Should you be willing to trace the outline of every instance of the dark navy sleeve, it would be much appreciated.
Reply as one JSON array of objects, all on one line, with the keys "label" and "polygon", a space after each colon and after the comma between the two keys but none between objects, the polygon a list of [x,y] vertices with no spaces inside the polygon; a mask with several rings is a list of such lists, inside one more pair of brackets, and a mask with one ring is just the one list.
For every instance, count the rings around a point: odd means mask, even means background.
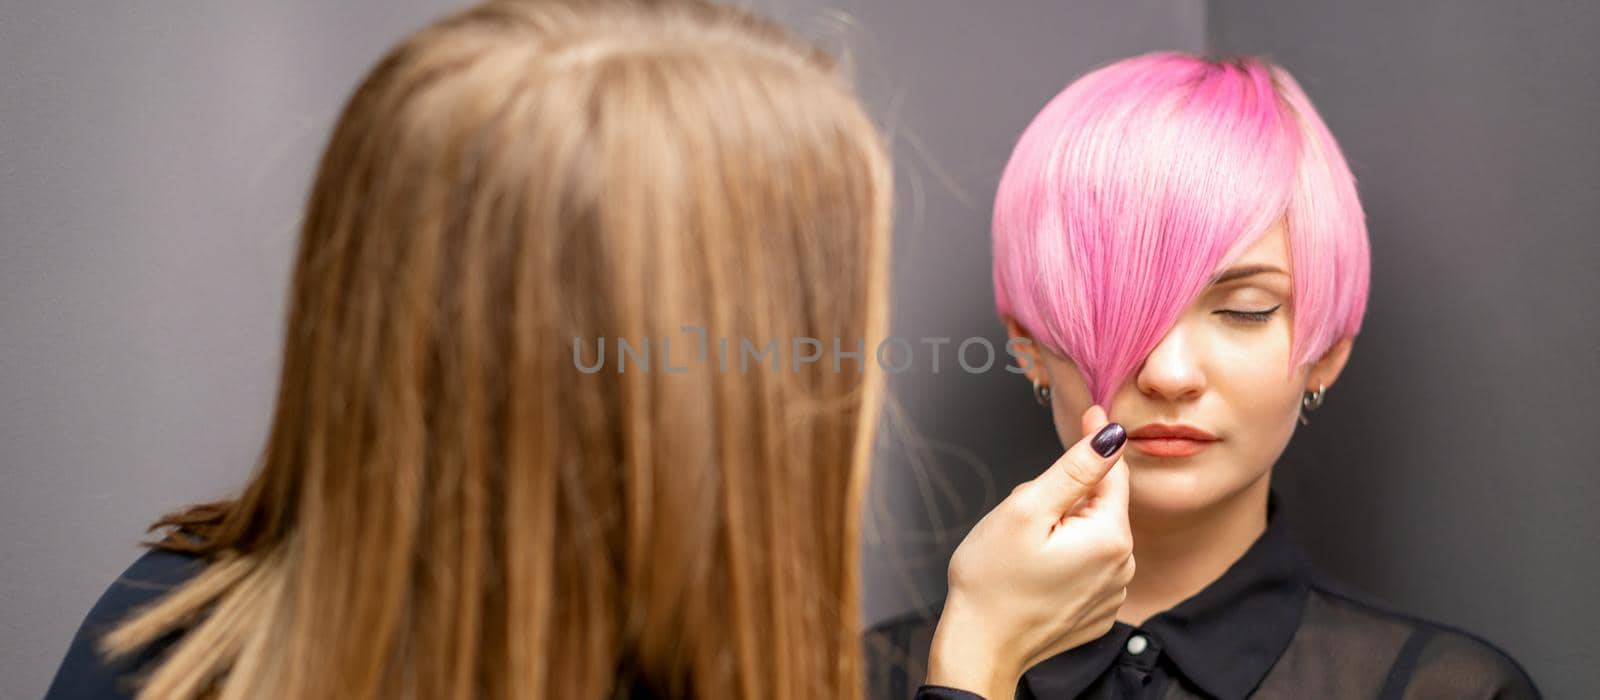
[{"label": "dark navy sleeve", "polygon": [[108,588],[91,610],[73,638],[66,655],[45,696],[46,700],[109,699],[132,698],[136,693],[131,676],[142,669],[176,640],[176,632],[117,662],[107,662],[98,650],[101,637],[135,610],[155,601],[193,576],[203,567],[203,560],[187,554],[152,549],[140,557]]},{"label": "dark navy sleeve", "polygon": [[986,700],[983,696],[968,691],[936,685],[921,685],[915,693],[914,700]]}]

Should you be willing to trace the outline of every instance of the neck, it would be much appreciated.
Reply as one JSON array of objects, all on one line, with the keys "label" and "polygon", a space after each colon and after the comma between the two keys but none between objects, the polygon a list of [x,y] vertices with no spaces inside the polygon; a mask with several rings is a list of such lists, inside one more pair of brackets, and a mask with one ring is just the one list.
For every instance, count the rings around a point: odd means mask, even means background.
[{"label": "neck", "polygon": [[1136,626],[1155,615],[1168,610],[1202,590],[1216,580],[1243,555],[1265,530],[1269,481],[1268,474],[1234,495],[1203,509],[1177,514],[1141,513],[1136,507],[1129,512],[1134,543],[1135,577],[1128,586],[1127,597],[1118,615],[1119,621]]}]

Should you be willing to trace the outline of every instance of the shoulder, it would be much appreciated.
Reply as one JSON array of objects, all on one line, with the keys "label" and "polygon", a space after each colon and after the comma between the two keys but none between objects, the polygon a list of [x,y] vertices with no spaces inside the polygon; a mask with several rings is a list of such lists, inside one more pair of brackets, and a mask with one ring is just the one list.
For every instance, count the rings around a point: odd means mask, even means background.
[{"label": "shoulder", "polygon": [[1323,575],[1314,576],[1306,613],[1306,626],[1316,628],[1331,648],[1359,648],[1382,655],[1390,670],[1384,689],[1398,697],[1541,698],[1530,676],[1508,652],[1483,637],[1459,627],[1405,613]]},{"label": "shoulder", "polygon": [[89,612],[71,642],[66,655],[46,695],[47,700],[86,698],[116,698],[131,697],[132,689],[127,683],[127,676],[158,656],[173,640],[168,638],[127,659],[116,662],[107,662],[99,651],[99,641],[104,634],[131,614],[186,582],[204,567],[204,560],[192,555],[162,550],[151,550],[142,555],[109,586]]},{"label": "shoulder", "polygon": [[85,624],[116,624],[132,611],[156,600],[185,583],[204,568],[206,560],[191,554],[162,550],[150,550],[143,554],[112,582],[88,614]]},{"label": "shoulder", "polygon": [[875,700],[891,698],[904,700],[912,697],[927,675],[926,665],[933,635],[942,606],[942,601],[927,608],[914,610],[885,620],[870,627],[863,636],[863,652],[868,680],[868,698]]},{"label": "shoulder", "polygon": [[1539,698],[1540,694],[1531,678],[1517,661],[1504,650],[1483,638],[1464,630],[1444,625],[1433,624],[1427,629],[1417,646],[1419,650],[1406,689],[1408,695],[1434,697]]}]

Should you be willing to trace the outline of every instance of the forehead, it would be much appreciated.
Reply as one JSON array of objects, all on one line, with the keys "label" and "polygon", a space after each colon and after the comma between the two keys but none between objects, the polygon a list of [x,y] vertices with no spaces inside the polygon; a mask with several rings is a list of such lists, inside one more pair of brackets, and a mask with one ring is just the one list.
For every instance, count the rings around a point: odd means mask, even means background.
[{"label": "forehead", "polygon": [[1236,267],[1242,265],[1268,265],[1280,268],[1286,272],[1291,272],[1287,241],[1287,233],[1285,221],[1280,218],[1244,250],[1228,267]]}]

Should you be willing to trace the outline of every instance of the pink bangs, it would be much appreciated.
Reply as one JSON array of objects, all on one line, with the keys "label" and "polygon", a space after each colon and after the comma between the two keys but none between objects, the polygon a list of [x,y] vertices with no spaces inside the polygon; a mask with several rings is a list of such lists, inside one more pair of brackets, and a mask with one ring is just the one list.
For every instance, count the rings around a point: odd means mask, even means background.
[{"label": "pink bangs", "polygon": [[998,312],[1018,320],[1040,343],[1079,364],[1096,403],[1105,405],[1214,276],[1278,218],[1287,217],[1292,264],[1294,328],[1289,372],[1320,357],[1334,342],[1358,332],[1368,296],[1369,257],[1365,224],[1352,177],[1336,143],[1297,84],[1284,70],[1253,59],[1212,61],[1174,52],[1127,59],[1084,75],[1053,99],[1024,131],[1000,180],[993,217],[994,281]]}]

